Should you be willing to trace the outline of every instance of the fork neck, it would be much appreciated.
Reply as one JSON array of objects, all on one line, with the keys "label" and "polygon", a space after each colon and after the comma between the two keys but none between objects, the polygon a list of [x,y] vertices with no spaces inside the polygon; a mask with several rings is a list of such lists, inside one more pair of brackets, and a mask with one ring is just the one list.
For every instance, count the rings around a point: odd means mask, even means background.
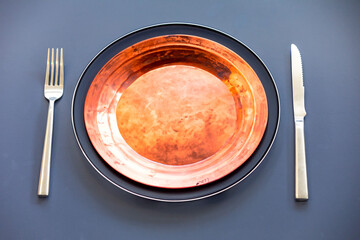
[{"label": "fork neck", "polygon": [[47,100],[49,101],[49,106],[48,110],[49,112],[53,112],[54,110],[54,105],[55,101],[56,100],[52,99]]}]

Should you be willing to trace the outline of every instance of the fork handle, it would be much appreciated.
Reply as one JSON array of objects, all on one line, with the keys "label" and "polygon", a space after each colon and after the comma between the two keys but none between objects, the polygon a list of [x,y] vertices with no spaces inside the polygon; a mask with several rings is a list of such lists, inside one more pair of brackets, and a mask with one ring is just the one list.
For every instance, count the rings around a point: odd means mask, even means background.
[{"label": "fork handle", "polygon": [[308,199],[308,190],[307,177],[306,158],[305,149],[304,126],[304,122],[303,117],[302,119],[296,120],[295,123],[295,199],[298,201],[307,201]]},{"label": "fork handle", "polygon": [[53,129],[54,107],[54,100],[49,100],[49,106],[48,110],[47,123],[45,136],[43,150],[41,168],[38,189],[38,196],[43,197],[47,197],[49,193],[50,172],[51,158],[52,137],[53,133]]}]

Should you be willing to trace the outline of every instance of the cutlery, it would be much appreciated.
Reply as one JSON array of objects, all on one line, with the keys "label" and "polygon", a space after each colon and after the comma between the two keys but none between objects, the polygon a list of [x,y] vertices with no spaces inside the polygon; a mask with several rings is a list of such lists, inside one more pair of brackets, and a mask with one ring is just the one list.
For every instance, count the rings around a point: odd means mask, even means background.
[{"label": "cutlery", "polygon": [[[41,168],[38,189],[38,196],[43,197],[47,197],[49,194],[50,170],[51,158],[51,150],[53,130],[54,104],[57,99],[61,98],[63,94],[64,80],[63,50],[61,47],[60,54],[60,68],[59,65],[59,48],[56,49],[55,66],[55,74],[54,71],[54,48],[51,49],[51,66],[50,65],[50,47],[47,53],[47,61],[45,78],[44,91],[44,95],[47,100],[48,98],[49,104],[47,122],[44,144],[43,149]],[[50,69],[51,68],[51,73],[49,73]]]},{"label": "cutlery", "polygon": [[305,108],[304,95],[303,73],[302,68],[302,62],[300,52],[297,47],[293,44],[291,44],[291,54],[292,76],[293,105],[294,112],[295,128],[295,199],[298,201],[308,201],[308,186],[307,179],[306,158],[305,149],[304,126],[304,118],[306,114]]}]

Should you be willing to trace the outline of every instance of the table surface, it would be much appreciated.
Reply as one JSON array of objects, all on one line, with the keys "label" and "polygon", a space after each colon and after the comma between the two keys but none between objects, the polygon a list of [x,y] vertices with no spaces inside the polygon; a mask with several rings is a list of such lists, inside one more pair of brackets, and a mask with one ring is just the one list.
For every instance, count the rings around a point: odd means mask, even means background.
[{"label": "table surface", "polygon": [[[1,106],[0,139],[0,239],[228,239],[360,239],[360,174],[359,147],[360,125],[360,88],[359,73],[360,49],[358,45],[360,38],[360,1],[354,1],[181,1],[65,1],[0,1],[0,69],[1,75],[0,102]],[[138,198],[118,189],[99,176],[86,160],[76,142],[71,125],[70,110],[73,91],[81,73],[91,59],[106,45],[124,34],[145,26],[173,21],[195,23],[210,26],[232,35],[252,48],[263,60],[273,75],[279,90],[281,105],[281,119],[277,138],[270,152],[258,169],[239,185],[219,195],[203,200],[185,203],[163,203]],[[47,47],[63,47],[65,62],[65,93],[55,106],[55,117],[51,177],[51,193],[48,199],[41,199],[36,196],[48,104],[43,95],[43,83],[45,68]],[[290,43],[295,43],[302,53],[306,91],[306,110],[305,129],[310,200],[305,203],[294,202],[294,128],[291,97]]]}]

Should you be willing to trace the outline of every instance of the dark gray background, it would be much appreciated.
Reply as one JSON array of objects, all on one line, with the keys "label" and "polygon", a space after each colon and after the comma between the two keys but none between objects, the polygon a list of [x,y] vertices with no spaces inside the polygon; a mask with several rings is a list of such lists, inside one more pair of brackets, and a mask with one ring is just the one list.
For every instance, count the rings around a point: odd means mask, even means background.
[{"label": "dark gray background", "polygon": [[[359,144],[360,128],[360,83],[359,79],[360,57],[360,1],[193,1],[139,1],[0,1],[0,8],[0,120],[0,239],[201,239],[360,239],[360,203],[360,148]],[[90,60],[106,45],[124,34],[145,26],[172,21],[198,23],[219,29],[239,39],[253,49],[263,60],[270,70],[278,86],[281,102],[281,122],[277,138],[267,158],[253,174],[233,189],[209,199],[189,203],[173,204],[155,202],[138,198],[113,187],[95,172],[84,158],[76,143],[71,126],[70,109],[73,90],[82,71]],[[51,196],[47,199],[40,199],[36,196],[48,104],[42,95],[47,47],[63,47],[65,56],[65,91],[61,100],[56,102],[51,180]],[[294,198],[294,137],[291,95],[290,43],[295,43],[300,49],[303,59],[307,114],[305,126],[310,200],[306,203],[295,203]]]}]

